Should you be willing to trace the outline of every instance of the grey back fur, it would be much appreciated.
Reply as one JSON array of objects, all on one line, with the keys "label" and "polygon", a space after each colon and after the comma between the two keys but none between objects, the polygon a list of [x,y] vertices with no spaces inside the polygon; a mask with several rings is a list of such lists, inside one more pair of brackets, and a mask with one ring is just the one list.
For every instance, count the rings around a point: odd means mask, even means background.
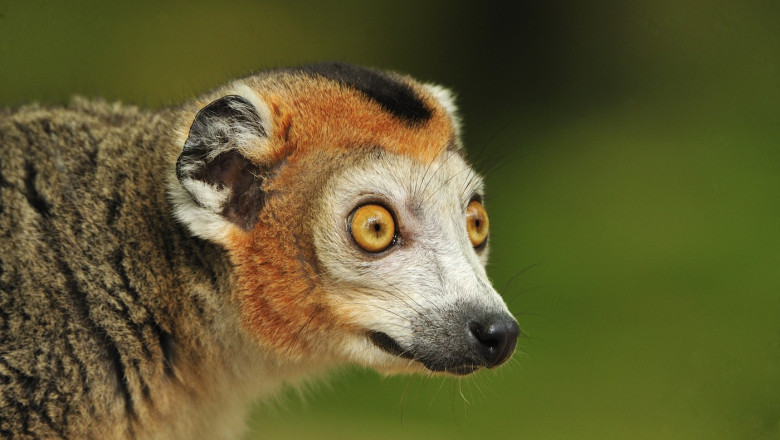
[{"label": "grey back fur", "polygon": [[[198,334],[188,332],[195,322],[207,325],[214,314],[196,296],[185,299],[170,294],[195,289],[212,292],[225,292],[222,253],[206,242],[189,236],[170,216],[163,178],[175,159],[164,146],[169,143],[171,111],[145,112],[131,107],[77,100],[70,107],[53,109],[32,106],[1,114],[0,125],[0,438],[121,438],[134,436],[131,420],[151,411],[150,391],[163,381],[176,382],[175,357],[192,355],[178,350],[177,339],[198,340]],[[189,321],[186,326],[173,319]]]}]

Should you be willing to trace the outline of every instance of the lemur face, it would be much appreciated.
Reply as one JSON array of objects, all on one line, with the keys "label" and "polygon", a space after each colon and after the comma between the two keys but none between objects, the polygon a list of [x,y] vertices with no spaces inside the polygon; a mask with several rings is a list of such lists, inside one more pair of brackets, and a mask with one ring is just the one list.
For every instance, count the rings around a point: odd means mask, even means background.
[{"label": "lemur face", "polygon": [[502,364],[513,354],[519,328],[484,272],[490,229],[483,203],[482,180],[464,160],[459,145],[457,119],[449,92],[437,86],[424,86],[406,77],[340,64],[321,64],[249,77],[219,91],[187,118],[189,131],[182,134],[183,149],[170,190],[177,216],[194,234],[224,246],[234,267],[234,300],[242,318],[241,327],[258,343],[259,349],[275,362],[325,364],[353,361],[386,372],[428,371],[464,374]]},{"label": "lemur face", "polygon": [[518,332],[518,326],[487,278],[484,268],[486,258],[488,218],[482,207],[482,181],[457,153],[449,149],[428,164],[378,150],[331,179],[322,193],[314,239],[322,270],[328,305],[340,318],[356,325],[355,330],[341,337],[339,347],[347,357],[381,371],[392,372],[428,370],[467,374],[481,367],[493,367],[502,363],[513,353]]}]

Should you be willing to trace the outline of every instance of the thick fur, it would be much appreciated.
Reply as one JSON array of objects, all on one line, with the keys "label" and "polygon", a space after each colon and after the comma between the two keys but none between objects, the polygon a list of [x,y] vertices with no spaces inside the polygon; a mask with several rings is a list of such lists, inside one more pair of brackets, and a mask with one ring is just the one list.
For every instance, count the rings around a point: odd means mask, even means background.
[{"label": "thick fur", "polygon": [[[440,86],[421,85],[405,76],[330,63],[262,73],[233,82],[178,108],[148,111],[122,105],[76,100],[66,108],[25,107],[0,113],[0,438],[220,439],[239,436],[248,403],[332,366],[355,362],[387,373],[440,371],[463,374],[483,366],[491,367],[461,335],[468,322],[499,315],[516,327],[502,300],[490,286],[484,270],[486,251],[473,249],[465,234],[464,211],[469,201],[481,197],[482,183],[462,158],[453,96]],[[351,211],[364,202],[382,203],[392,210],[399,224],[399,243],[382,255],[369,255],[352,243],[346,223]],[[377,343],[376,334],[394,343]]]}]

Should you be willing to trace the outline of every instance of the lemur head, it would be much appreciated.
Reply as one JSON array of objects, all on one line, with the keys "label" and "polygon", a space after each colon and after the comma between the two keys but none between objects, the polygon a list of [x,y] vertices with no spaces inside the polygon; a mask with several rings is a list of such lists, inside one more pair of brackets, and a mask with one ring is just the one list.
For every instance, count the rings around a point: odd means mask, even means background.
[{"label": "lemur head", "polygon": [[239,80],[214,92],[184,112],[180,141],[183,148],[169,189],[177,217],[196,235],[224,246],[234,267],[234,297],[244,328],[270,358],[283,362],[317,363],[354,362],[386,372],[430,371],[463,374],[500,365],[514,352],[519,326],[489,282],[484,269],[488,244],[488,218],[483,205],[483,181],[464,160],[458,133],[458,122],[450,93],[441,87],[420,84],[407,77],[338,63],[324,63],[293,69],[276,70]]}]

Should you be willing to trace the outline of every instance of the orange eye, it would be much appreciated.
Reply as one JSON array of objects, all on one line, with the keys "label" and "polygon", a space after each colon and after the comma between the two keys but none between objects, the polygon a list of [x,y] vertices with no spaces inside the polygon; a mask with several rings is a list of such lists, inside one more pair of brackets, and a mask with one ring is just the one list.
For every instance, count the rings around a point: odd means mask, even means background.
[{"label": "orange eye", "polygon": [[372,253],[377,253],[386,249],[393,243],[396,234],[394,221],[392,216],[388,210],[380,205],[372,204],[368,204],[358,208],[353,212],[350,222],[350,231],[356,243],[365,250]]},{"label": "orange eye", "polygon": [[484,244],[488,235],[489,225],[489,221],[485,208],[477,201],[473,201],[469,203],[466,212],[466,223],[468,235],[473,247],[478,248]]}]

